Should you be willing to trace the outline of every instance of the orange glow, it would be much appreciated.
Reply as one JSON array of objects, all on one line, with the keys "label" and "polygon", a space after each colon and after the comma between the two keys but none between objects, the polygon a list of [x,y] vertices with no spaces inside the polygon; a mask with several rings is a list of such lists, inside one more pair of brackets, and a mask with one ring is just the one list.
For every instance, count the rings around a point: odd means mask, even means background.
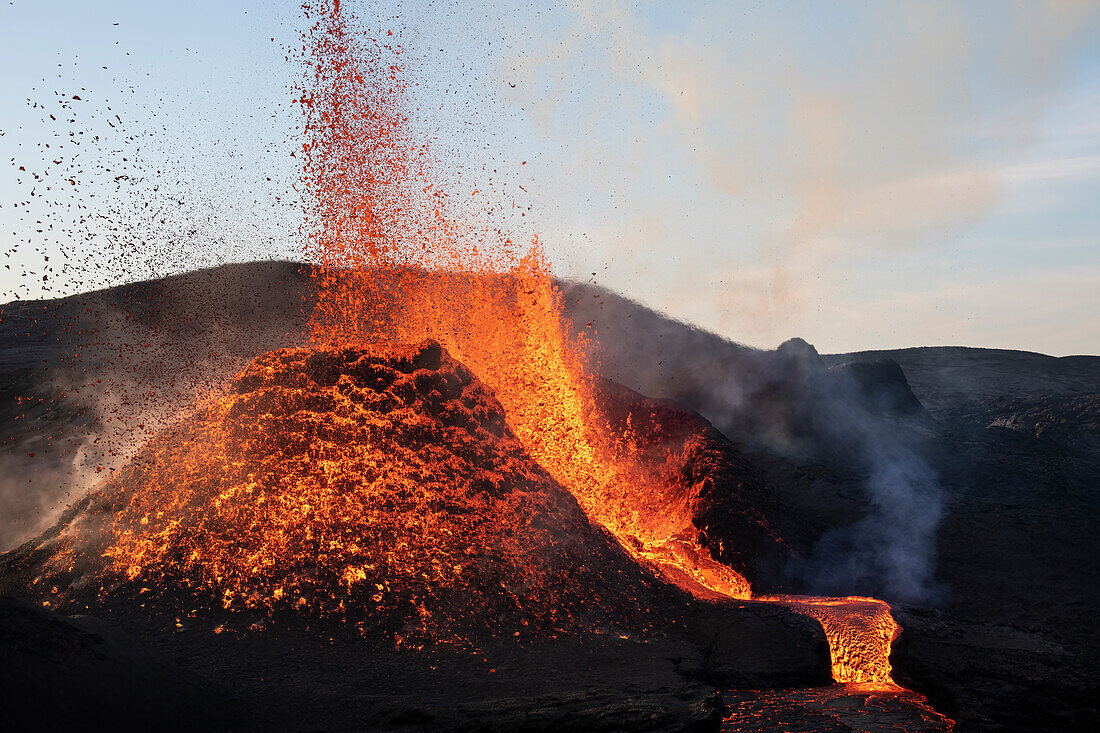
[{"label": "orange glow", "polygon": [[[701,548],[693,521],[695,496],[682,486],[662,479],[660,467],[669,457],[640,449],[645,437],[611,429],[582,364],[593,344],[564,330],[559,297],[537,240],[525,253],[508,239],[453,217],[446,194],[431,183],[429,157],[409,132],[399,49],[362,38],[336,1],[307,3],[312,25],[305,40],[311,71],[300,97],[305,129],[302,188],[307,201],[306,254],[318,267],[310,349],[279,352],[261,358],[237,378],[238,390],[200,406],[174,442],[162,439],[123,481],[138,487],[117,523],[119,536],[109,552],[115,568],[135,579],[173,568],[220,592],[225,606],[293,606],[345,613],[349,597],[377,605],[399,600],[427,622],[432,589],[485,581],[469,571],[487,523],[506,516],[505,535],[522,539],[504,550],[516,578],[532,574],[529,548],[554,544],[537,536],[538,518],[568,519],[542,487],[536,500],[508,491],[503,499],[469,491],[470,472],[458,469],[457,457],[477,441],[431,427],[406,400],[436,400],[411,372],[395,375],[378,367],[379,353],[401,358],[402,345],[433,338],[492,389],[512,430],[486,439],[507,456],[521,448],[573,495],[589,519],[607,529],[629,555],[670,582],[708,601],[752,598],[748,581]],[[890,685],[889,647],[898,630],[885,603],[871,599],[764,598],[819,619],[829,639],[836,681]],[[323,362],[351,349],[373,378],[389,380],[381,391],[339,380],[332,384],[279,383],[287,363]],[[200,496],[194,489],[203,481],[218,481],[218,492]],[[239,387],[252,383],[265,385],[260,392]]]},{"label": "orange glow", "polygon": [[311,89],[302,95],[306,135],[303,184],[310,201],[308,256],[321,265],[311,339],[319,346],[367,346],[377,343],[407,343],[433,337],[490,385],[504,406],[510,424],[534,458],[572,492],[589,516],[612,532],[630,554],[678,582],[700,592],[747,599],[750,586],[740,575],[714,560],[695,543],[690,497],[680,496],[636,465],[629,437],[614,435],[600,417],[579,357],[587,344],[563,333],[559,297],[537,240],[525,254],[510,239],[492,240],[486,229],[449,219],[447,195],[431,181],[426,154],[412,140],[403,104],[405,86],[398,63],[401,50],[376,42],[364,42],[348,29],[350,20],[335,4],[317,3],[308,9],[318,17],[310,32]]},{"label": "orange glow", "polygon": [[601,542],[570,495],[535,464],[505,422],[502,407],[470,370],[447,356],[436,341],[412,347],[357,349],[283,349],[262,356],[235,378],[229,393],[203,406],[151,441],[107,489],[107,503],[121,502],[114,524],[116,539],[106,553],[117,573],[157,588],[176,583],[216,594],[225,609],[289,609],[346,618],[367,629],[446,641],[454,623],[474,619],[491,628],[504,621],[553,629],[570,623],[567,612],[585,602],[630,612],[638,582],[603,583],[601,575],[623,567],[607,541]]},{"label": "orange glow", "polygon": [[891,614],[889,604],[877,599],[861,597],[827,598],[800,596],[760,596],[758,600],[772,601],[814,618],[821,623],[830,647],[834,681],[861,686],[866,691],[899,689],[890,677],[891,669],[889,658],[891,646],[901,630]]}]

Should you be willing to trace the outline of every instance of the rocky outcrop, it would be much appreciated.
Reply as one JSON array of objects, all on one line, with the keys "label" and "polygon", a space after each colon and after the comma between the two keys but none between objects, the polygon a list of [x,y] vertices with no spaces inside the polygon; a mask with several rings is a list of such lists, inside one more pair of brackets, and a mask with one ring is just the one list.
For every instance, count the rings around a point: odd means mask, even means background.
[{"label": "rocky outcrop", "polygon": [[926,695],[935,708],[957,719],[959,731],[1031,731],[1038,733],[1073,731],[1094,731],[1100,728],[1100,683],[1096,675],[1095,661],[1084,650],[1060,645],[1041,632],[962,619],[947,614],[910,609],[895,609],[895,615],[906,631],[896,642],[892,657],[896,680]]},{"label": "rocky outcrop", "polygon": [[872,361],[854,361],[835,366],[830,369],[837,377],[848,385],[857,401],[873,412],[894,415],[913,415],[923,412],[923,407],[913,392],[902,369],[895,361],[887,359]]}]

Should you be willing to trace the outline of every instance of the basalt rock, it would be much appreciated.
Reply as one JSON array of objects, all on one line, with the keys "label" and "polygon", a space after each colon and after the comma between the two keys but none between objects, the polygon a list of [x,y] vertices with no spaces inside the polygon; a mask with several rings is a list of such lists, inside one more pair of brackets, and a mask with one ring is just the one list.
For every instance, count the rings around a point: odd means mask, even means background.
[{"label": "basalt rock", "polygon": [[86,616],[65,616],[4,595],[0,600],[0,686],[5,702],[0,713],[0,725],[7,730],[100,730],[229,729],[246,725],[240,711],[229,703],[226,693],[180,670],[171,660],[100,619]]},{"label": "basalt rock", "polygon": [[831,367],[831,371],[854,392],[854,400],[861,403],[872,412],[897,415],[914,415],[923,412],[923,407],[913,392],[900,366],[890,358],[874,361],[854,361]]}]

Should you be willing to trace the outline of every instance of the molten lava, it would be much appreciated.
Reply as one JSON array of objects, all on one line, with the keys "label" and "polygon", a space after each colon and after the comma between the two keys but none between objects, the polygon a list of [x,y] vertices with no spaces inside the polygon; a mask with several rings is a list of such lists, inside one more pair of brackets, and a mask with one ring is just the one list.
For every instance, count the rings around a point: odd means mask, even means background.
[{"label": "molten lava", "polygon": [[[352,30],[354,22],[335,1],[306,4],[315,21],[306,40],[311,75],[302,98],[306,136],[303,185],[312,204],[307,254],[322,266],[311,337],[317,345],[361,346],[381,342],[406,342],[432,336],[494,388],[517,435],[534,458],[571,491],[589,517],[609,530],[630,554],[682,588],[708,599],[752,597],[748,582],[701,547],[692,521],[694,496],[661,479],[652,461],[642,457],[633,435],[612,430],[598,408],[582,363],[586,341],[563,333],[559,298],[537,241],[523,257],[510,240],[486,242],[486,228],[461,227],[448,214],[447,196],[430,182],[424,149],[414,144],[403,105],[405,88],[398,60],[401,51],[378,42],[364,46]],[[835,680],[890,685],[889,647],[898,630],[885,603],[871,599],[773,599],[820,620],[831,645]]]},{"label": "molten lava", "polygon": [[472,624],[549,629],[577,627],[579,618],[610,620],[644,611],[635,605],[647,581],[605,535],[592,527],[572,496],[532,459],[504,420],[504,410],[488,388],[432,340],[415,347],[374,347],[370,349],[287,349],[260,356],[234,380],[229,393],[200,407],[149,443],[134,461],[93,498],[85,517],[113,516],[105,570],[130,587],[186,589],[217,598],[226,609],[290,609],[315,615],[339,615],[367,629],[439,640],[451,638],[456,627]]},{"label": "molten lava", "polygon": [[580,359],[586,344],[563,334],[559,298],[537,240],[525,255],[509,240],[487,242],[484,229],[460,225],[448,215],[447,195],[430,183],[425,156],[409,156],[416,150],[402,104],[405,87],[397,61],[400,51],[376,42],[363,46],[349,29],[350,18],[335,4],[316,3],[316,22],[309,31],[310,89],[302,94],[306,135],[303,185],[311,202],[308,254],[320,266],[311,335],[314,344],[364,347],[376,343],[405,343],[433,337],[495,389],[517,434],[534,458],[573,493],[589,516],[612,532],[632,555],[693,590],[722,597],[749,598],[749,585],[738,573],[715,561],[695,543],[690,496],[680,495],[635,460],[631,436],[615,434],[601,418]]},{"label": "molten lava", "polygon": [[830,647],[834,681],[859,685],[866,689],[890,689],[896,687],[890,676],[891,668],[889,657],[892,644],[902,630],[893,618],[888,604],[878,599],[860,597],[826,598],[799,596],[759,596],[758,600],[772,601],[819,620],[824,630]]}]

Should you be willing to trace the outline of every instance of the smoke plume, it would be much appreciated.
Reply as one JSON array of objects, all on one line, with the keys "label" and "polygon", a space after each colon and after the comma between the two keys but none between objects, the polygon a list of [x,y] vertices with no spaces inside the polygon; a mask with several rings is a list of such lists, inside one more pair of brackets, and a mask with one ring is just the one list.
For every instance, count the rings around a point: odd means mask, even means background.
[{"label": "smoke plume", "polygon": [[[771,352],[742,346],[660,315],[626,299],[590,285],[571,283],[563,287],[565,307],[576,327],[593,329],[600,339],[598,370],[605,376],[651,396],[671,398],[701,414],[738,445],[817,474],[825,505],[813,511],[831,519],[820,536],[806,537],[802,554],[786,567],[787,582],[802,591],[837,595],[860,594],[913,603],[937,601],[943,591],[935,581],[937,531],[942,513],[942,491],[930,459],[930,420],[895,362],[854,363],[828,367],[811,344],[795,338]],[[822,523],[822,517],[802,517]]]}]

